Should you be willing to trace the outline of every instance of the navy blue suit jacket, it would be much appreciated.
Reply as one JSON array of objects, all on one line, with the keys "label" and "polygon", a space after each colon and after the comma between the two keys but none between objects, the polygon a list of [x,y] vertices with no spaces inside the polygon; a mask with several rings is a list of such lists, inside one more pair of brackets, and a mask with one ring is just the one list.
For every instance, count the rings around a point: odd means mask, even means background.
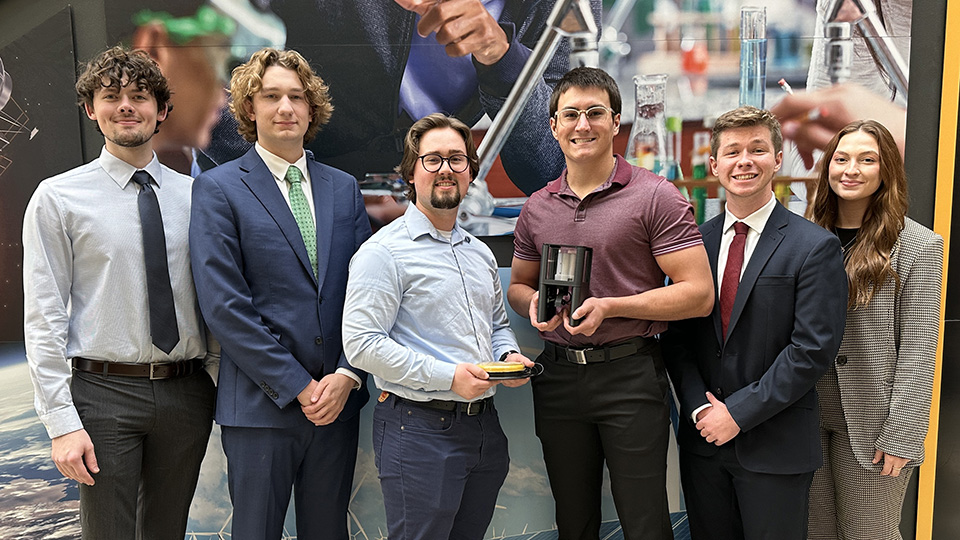
[{"label": "navy blue suit jacket", "polygon": [[[349,366],[342,350],[341,323],[349,261],[358,247],[371,235],[368,219],[355,178],[341,171],[314,161],[309,151],[307,160],[315,207],[319,279],[315,279],[300,230],[272,174],[253,147],[244,156],[201,174],[194,181],[190,231],[192,269],[204,320],[222,346],[216,419],[221,425],[249,427],[292,427],[309,424],[295,398],[311,382],[344,367],[358,374],[365,382],[366,374]],[[365,383],[360,391],[352,391],[338,420],[354,417],[369,397]]]},{"label": "navy blue suit jacket", "polygon": [[[847,284],[839,242],[833,234],[776,204],[742,276],[732,310],[726,342],[721,335],[719,300],[710,316],[673,323],[663,337],[664,358],[681,403],[681,420],[677,439],[682,448],[697,455],[714,455],[718,447],[702,438],[691,418],[692,411],[708,402],[704,393],[710,391],[725,404],[742,431],[731,442],[742,467],[760,473],[793,474],[813,471],[822,464],[815,384],[837,355],[846,318]],[[718,257],[724,219],[723,213],[700,227],[716,285]]]}]

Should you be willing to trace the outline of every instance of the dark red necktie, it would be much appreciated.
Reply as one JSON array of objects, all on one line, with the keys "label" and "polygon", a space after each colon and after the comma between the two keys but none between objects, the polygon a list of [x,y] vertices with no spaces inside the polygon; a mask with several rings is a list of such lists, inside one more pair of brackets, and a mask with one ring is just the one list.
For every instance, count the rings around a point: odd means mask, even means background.
[{"label": "dark red necktie", "polygon": [[735,235],[730,245],[720,291],[720,305],[723,339],[726,340],[727,330],[736,296],[744,258],[744,250],[747,233],[749,229],[748,225],[739,221],[734,223]]}]

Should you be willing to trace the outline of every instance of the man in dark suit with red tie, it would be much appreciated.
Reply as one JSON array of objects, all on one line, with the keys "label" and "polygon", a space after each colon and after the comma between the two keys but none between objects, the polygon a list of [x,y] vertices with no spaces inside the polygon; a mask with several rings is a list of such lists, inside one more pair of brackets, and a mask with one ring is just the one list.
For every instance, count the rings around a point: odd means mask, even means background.
[{"label": "man in dark suit with red tie", "polygon": [[679,434],[681,476],[693,540],[806,540],[808,491],[814,471],[822,463],[815,384],[837,353],[844,328],[847,288],[838,238],[779,205],[770,186],[782,162],[782,138],[778,121],[768,111],[742,106],[719,117],[713,130],[710,164],[727,194],[726,212],[700,226],[720,298],[710,316],[673,323],[663,337],[664,357],[682,406]]}]

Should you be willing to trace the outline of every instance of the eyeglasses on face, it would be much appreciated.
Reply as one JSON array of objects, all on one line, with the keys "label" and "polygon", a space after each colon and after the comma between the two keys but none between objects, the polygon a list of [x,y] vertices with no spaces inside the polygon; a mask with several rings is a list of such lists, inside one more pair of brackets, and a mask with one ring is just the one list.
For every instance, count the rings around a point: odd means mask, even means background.
[{"label": "eyeglasses on face", "polygon": [[463,154],[455,154],[445,158],[438,154],[430,153],[418,157],[421,162],[423,167],[426,171],[431,173],[438,172],[442,167],[445,161],[453,173],[460,173],[466,171],[469,166],[469,158]]},{"label": "eyeglasses on face", "polygon": [[559,123],[564,126],[568,126],[575,125],[579,120],[581,114],[585,115],[588,122],[592,124],[606,120],[613,110],[605,106],[597,105],[584,110],[572,108],[565,108],[556,112],[556,117]]}]

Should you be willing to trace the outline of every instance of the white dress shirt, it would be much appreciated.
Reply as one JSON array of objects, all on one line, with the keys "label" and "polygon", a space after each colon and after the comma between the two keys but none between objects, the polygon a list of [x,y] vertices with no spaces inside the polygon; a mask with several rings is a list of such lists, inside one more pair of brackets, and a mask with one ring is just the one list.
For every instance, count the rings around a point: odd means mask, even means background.
[{"label": "white dress shirt", "polygon": [[110,362],[147,363],[185,360],[206,356],[207,346],[191,273],[188,240],[192,179],[161,165],[155,156],[144,169],[156,180],[155,189],[162,215],[168,263],[180,341],[168,355],[153,345],[151,336],[146,276],[138,202],[138,186],[130,180],[137,168],[112,155],[104,148],[97,160],[40,182],[26,209],[23,230],[24,264],[24,329],[27,360],[35,390],[35,408],[51,439],[83,428],[70,391],[71,366],[69,360],[78,357]]}]

